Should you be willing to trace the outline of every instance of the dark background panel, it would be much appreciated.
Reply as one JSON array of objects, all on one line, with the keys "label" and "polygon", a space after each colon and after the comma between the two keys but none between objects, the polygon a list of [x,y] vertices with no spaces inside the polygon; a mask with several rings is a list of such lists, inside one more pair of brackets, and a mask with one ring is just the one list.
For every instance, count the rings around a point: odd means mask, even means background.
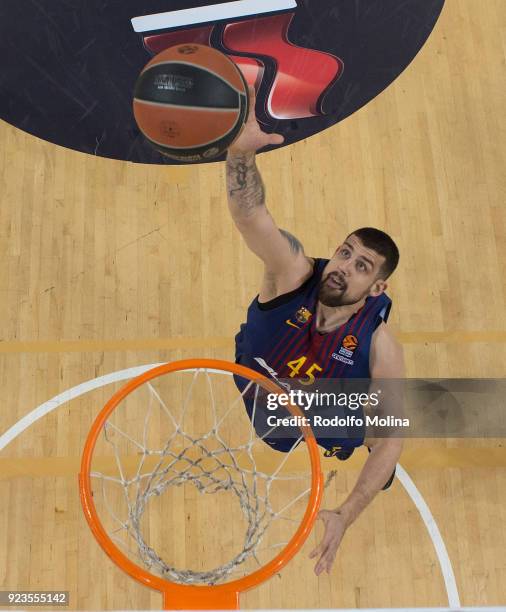
[{"label": "dark background panel", "polygon": [[[131,101],[136,78],[150,58],[142,43],[142,37],[133,31],[130,19],[140,15],[211,4],[203,0],[196,0],[190,4],[182,1],[146,0],[140,3],[136,0],[17,0],[0,4],[0,117],[9,123],[43,139],[75,150],[107,157],[145,163],[178,163],[164,158],[145,142],[134,122]],[[267,129],[285,134],[285,145],[311,136],[347,117],[383,91],[408,66],[433,29],[445,0],[298,0],[298,7],[288,35],[292,43],[337,55],[344,61],[344,73],[335,83],[323,101],[324,116],[293,121],[275,121],[262,116]],[[265,86],[260,91],[258,103],[261,108],[269,87]],[[267,61],[267,85],[275,67]]]}]

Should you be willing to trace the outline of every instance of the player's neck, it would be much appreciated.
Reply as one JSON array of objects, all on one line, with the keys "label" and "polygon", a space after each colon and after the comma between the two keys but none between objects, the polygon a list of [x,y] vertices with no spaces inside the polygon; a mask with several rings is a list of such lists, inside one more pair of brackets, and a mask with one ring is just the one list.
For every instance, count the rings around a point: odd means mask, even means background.
[{"label": "player's neck", "polygon": [[350,319],[365,303],[365,299],[359,302],[354,304],[335,307],[326,306],[319,301],[317,305],[316,320],[316,328],[319,333],[328,333],[332,332]]}]

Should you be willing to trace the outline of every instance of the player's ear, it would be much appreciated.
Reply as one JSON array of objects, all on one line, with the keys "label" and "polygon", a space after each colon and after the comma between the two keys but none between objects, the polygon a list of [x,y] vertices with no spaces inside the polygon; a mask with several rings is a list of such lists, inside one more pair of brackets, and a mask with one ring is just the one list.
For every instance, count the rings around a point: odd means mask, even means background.
[{"label": "player's ear", "polygon": [[377,297],[386,291],[388,284],[385,280],[379,279],[377,279],[373,284],[370,289],[369,294],[372,297]]}]

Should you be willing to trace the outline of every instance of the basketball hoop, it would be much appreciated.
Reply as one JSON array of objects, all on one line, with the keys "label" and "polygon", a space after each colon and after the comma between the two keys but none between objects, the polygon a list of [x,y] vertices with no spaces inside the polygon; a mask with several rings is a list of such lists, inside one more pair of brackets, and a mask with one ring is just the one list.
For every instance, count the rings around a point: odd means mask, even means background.
[{"label": "basketball hoop", "polygon": [[[164,609],[238,609],[240,593],[257,586],[279,572],[300,549],[311,531],[318,512],[323,490],[318,447],[311,429],[302,425],[299,429],[309,456],[311,476],[305,475],[311,485],[279,511],[274,511],[270,497],[271,485],[276,481],[290,481],[281,475],[281,465],[270,477],[256,467],[252,452],[255,445],[266,446],[253,430],[245,444],[228,444],[219,429],[236,404],[240,408],[239,417],[248,421],[243,404],[245,391],[254,393],[255,403],[260,389],[277,395],[286,391],[271,380],[248,368],[229,362],[211,359],[193,359],[170,363],[151,369],[122,387],[106,404],[93,423],[84,446],[79,479],[80,496],[84,513],[93,534],[104,551],[120,568],[137,581],[162,593]],[[161,559],[140,532],[141,516],[150,500],[161,497],[164,492],[188,483],[195,485],[199,493],[214,493],[225,489],[239,497],[241,508],[249,521],[248,532],[243,551],[230,562],[210,572],[179,571]],[[215,397],[211,391],[212,424],[206,435],[192,436],[183,429],[185,414],[198,378],[202,378],[210,390],[214,375],[234,376],[248,382],[245,390],[227,408],[224,416],[218,416]],[[306,504],[301,520],[287,519],[299,525],[287,543],[283,542],[283,549],[265,564],[244,576],[222,584],[213,584],[232,574],[234,569],[250,555],[258,563],[258,548],[271,521],[285,517],[284,512],[298,500]],[[143,432],[134,429],[143,440],[133,439],[111,420],[117,407],[124,401],[127,407],[132,396],[147,390],[149,394]],[[184,375],[192,374],[187,398],[183,402],[180,419],[176,419],[154,385],[170,374]],[[113,529],[108,534],[96,505],[100,488],[92,486],[92,478],[98,479],[103,487],[110,484],[122,491],[121,496],[128,506],[125,518],[115,517],[116,509],[111,509]],[[162,416],[172,423],[173,432],[166,436],[161,450],[149,448],[148,422],[159,406]],[[93,457],[97,442],[102,435],[104,447],[113,446],[119,477],[105,475],[92,469],[92,461],[100,461]],[[142,561],[138,564],[130,559],[115,539],[118,533],[128,535],[140,549],[136,554]],[[132,477],[128,476],[123,465],[126,444],[136,445],[139,460]],[[286,407],[293,416],[302,416],[302,411],[294,404]],[[251,487],[257,493],[257,482],[263,482],[265,493],[251,496]],[[247,457],[247,468],[241,464],[241,458]],[[111,505],[104,494],[104,507]],[[149,571],[153,566],[161,575]],[[148,472],[149,460],[153,464]],[[272,451],[277,458],[281,455]]]}]

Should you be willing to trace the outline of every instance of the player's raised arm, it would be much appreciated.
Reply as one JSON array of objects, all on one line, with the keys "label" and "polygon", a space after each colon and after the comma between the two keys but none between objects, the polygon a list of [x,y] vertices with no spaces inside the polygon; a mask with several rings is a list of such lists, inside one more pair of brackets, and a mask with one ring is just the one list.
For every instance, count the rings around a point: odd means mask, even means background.
[{"label": "player's raised arm", "polygon": [[[364,444],[371,450],[369,456],[352,491],[344,503],[334,510],[321,510],[318,516],[323,522],[325,527],[323,539],[310,555],[311,558],[319,557],[314,570],[317,575],[325,571],[329,572],[335,559],[338,548],[347,529],[370,503],[382,488],[388,488],[403,446],[402,439],[397,437],[381,438],[365,438]],[[383,387],[391,378],[392,384],[388,386],[388,414],[402,411],[402,406],[397,410],[394,404],[400,399],[396,396],[401,390],[399,384],[392,381],[405,378],[403,349],[390,332],[385,324],[381,324],[373,335],[370,356],[371,388],[376,390],[377,383],[383,382]]]},{"label": "player's raised arm", "polygon": [[247,245],[265,263],[265,277],[261,295],[262,300],[271,299],[277,295],[297,288],[311,272],[312,264],[305,254],[301,243],[293,236],[287,232],[278,228],[266,206],[265,187],[256,164],[256,150],[271,144],[281,144],[284,138],[278,134],[267,134],[260,129],[254,113],[255,103],[255,90],[250,87],[250,111],[248,119],[241,134],[228,151],[226,168],[228,203],[233,220],[244,238]]}]

